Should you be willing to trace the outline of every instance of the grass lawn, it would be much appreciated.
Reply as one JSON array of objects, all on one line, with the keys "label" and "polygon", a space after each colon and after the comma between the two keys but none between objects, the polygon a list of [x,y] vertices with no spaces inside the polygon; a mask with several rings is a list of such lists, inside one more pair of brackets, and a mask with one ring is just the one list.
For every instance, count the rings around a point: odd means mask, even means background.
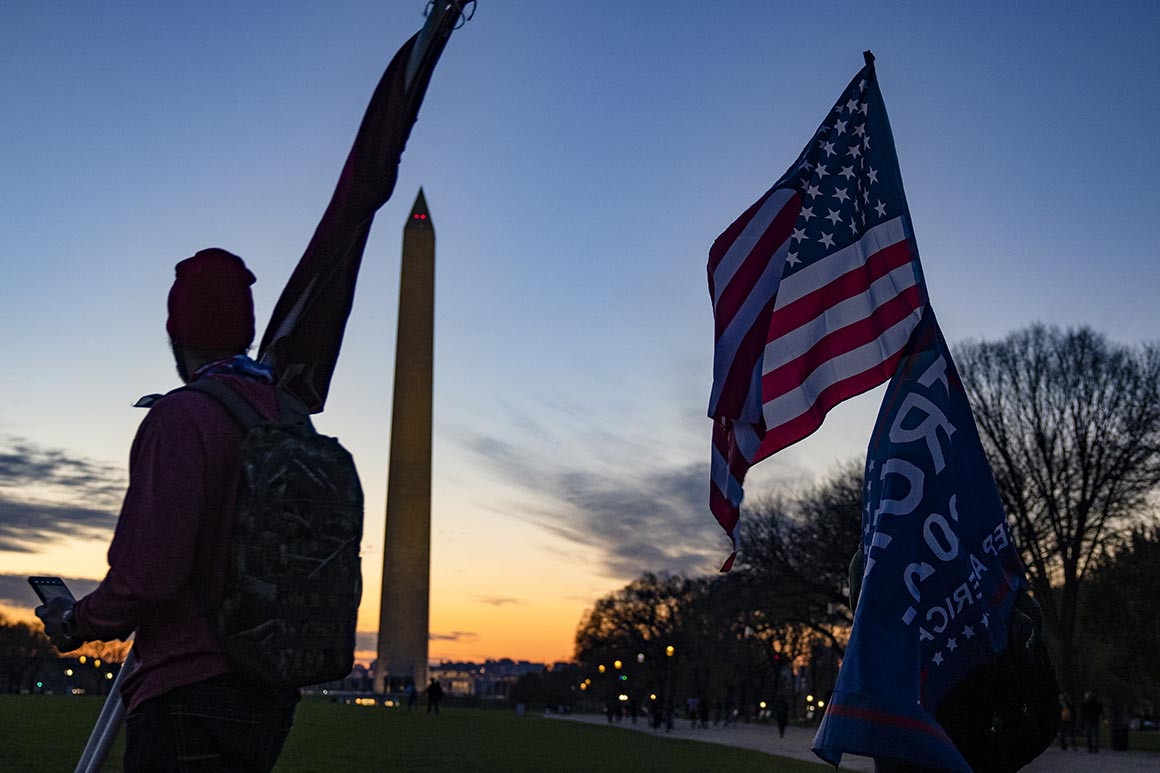
[{"label": "grass lawn", "polygon": [[[276,769],[278,773],[397,770],[402,771],[476,771],[556,773],[629,770],[701,773],[717,769],[782,771],[789,773],[817,773],[827,767],[713,744],[677,740],[603,726],[546,719],[535,715],[517,717],[511,710],[447,708],[439,717],[390,709],[334,704],[321,700],[306,700],[300,705],[293,730]],[[0,695],[0,769],[7,771],[64,771],[73,769],[103,702],[98,698]],[[123,746],[120,738],[105,770],[120,771]]]}]

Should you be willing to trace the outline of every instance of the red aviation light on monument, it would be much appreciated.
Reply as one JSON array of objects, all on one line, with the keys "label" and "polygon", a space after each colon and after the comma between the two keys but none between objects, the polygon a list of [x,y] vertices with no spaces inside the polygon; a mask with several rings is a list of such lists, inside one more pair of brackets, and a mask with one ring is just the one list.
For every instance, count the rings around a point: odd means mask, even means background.
[{"label": "red aviation light on monument", "polygon": [[433,225],[422,188],[420,188],[409,217],[405,225],[405,230],[418,229],[433,229]]}]

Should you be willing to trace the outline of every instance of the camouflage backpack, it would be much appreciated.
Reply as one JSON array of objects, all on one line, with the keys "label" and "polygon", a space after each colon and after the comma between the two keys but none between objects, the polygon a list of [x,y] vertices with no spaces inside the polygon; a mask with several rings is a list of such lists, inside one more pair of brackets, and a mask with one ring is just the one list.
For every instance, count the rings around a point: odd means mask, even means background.
[{"label": "camouflage backpack", "polygon": [[212,396],[229,411],[246,431],[240,449],[242,473],[223,600],[217,608],[206,608],[210,626],[228,662],[240,672],[270,684],[294,688],[344,678],[352,669],[357,615],[361,594],[360,544],[363,524],[363,495],[352,457],[335,439],[315,432],[306,410],[290,395],[279,389],[280,421],[266,421],[224,381],[204,378],[183,388]]}]

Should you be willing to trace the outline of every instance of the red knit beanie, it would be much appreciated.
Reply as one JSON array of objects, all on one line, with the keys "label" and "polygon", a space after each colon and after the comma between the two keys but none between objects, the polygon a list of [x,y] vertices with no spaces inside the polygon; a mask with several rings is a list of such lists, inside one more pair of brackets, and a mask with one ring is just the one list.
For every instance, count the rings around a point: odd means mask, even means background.
[{"label": "red knit beanie", "polygon": [[240,257],[219,248],[208,248],[176,264],[176,278],[169,293],[167,330],[173,342],[188,348],[202,350],[243,351],[252,343],[255,331],[253,303],[250,287],[256,280]]}]

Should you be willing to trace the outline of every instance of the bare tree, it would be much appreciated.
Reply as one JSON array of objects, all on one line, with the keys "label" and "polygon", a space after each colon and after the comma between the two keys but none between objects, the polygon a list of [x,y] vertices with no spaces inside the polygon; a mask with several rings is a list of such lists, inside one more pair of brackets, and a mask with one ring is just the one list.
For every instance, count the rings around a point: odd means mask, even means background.
[{"label": "bare tree", "polygon": [[1100,548],[1121,539],[1144,515],[1149,494],[1160,484],[1160,351],[1154,346],[1131,348],[1115,344],[1089,328],[1062,330],[1036,325],[996,342],[971,342],[959,347],[956,356],[1017,545],[1020,549],[1033,590],[1058,647],[1057,664],[1066,687],[1075,690],[1075,634],[1080,589]]},{"label": "bare tree", "polygon": [[778,497],[759,502],[746,512],[738,571],[750,587],[753,608],[777,623],[805,626],[824,637],[839,654],[843,652],[852,620],[847,587],[849,562],[860,543],[863,472],[863,463],[852,461],[841,466],[822,482],[792,497]]}]

